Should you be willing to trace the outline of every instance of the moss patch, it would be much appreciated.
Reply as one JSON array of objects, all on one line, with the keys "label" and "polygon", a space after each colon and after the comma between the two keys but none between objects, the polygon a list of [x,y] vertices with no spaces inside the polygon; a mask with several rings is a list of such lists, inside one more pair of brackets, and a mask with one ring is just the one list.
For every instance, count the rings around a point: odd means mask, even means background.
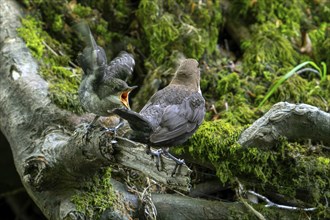
[{"label": "moss patch", "polygon": [[111,175],[111,168],[107,168],[99,173],[95,174],[91,182],[85,181],[89,184],[84,187],[86,190],[82,191],[77,195],[72,196],[72,202],[76,205],[76,209],[82,213],[90,219],[99,219],[101,214],[106,210],[112,208],[117,198],[115,192],[114,192],[110,181]]},{"label": "moss patch", "polygon": [[322,207],[324,203],[324,197],[330,197],[330,169],[329,162],[330,154],[319,145],[315,149],[310,149],[303,145],[298,143],[290,143],[283,139],[281,144],[274,149],[270,150],[263,150],[253,147],[247,148],[243,148],[236,142],[241,132],[244,128],[231,125],[220,120],[209,122],[204,122],[185,147],[179,149],[187,151],[200,160],[211,162],[216,169],[216,173],[222,183],[235,183],[238,176],[247,188],[252,188],[256,189],[260,192],[267,193],[268,187],[289,198],[298,201],[302,201],[313,206],[318,206]]},{"label": "moss patch", "polygon": [[23,39],[26,43],[26,45],[30,50],[32,54],[35,58],[40,59],[43,55],[44,51],[44,47],[45,47],[43,43],[44,39],[42,36],[43,32],[41,23],[36,20],[35,18],[31,17],[27,17],[26,19],[22,19],[22,27],[17,30],[20,37],[24,38]]},{"label": "moss patch", "polygon": [[66,45],[62,45],[57,41],[49,36],[46,32],[42,30],[43,23],[32,17],[28,17],[22,20],[22,27],[18,29],[19,35],[25,40],[27,47],[31,50],[32,54],[39,62],[40,70],[39,68],[40,74],[49,84],[49,96],[52,101],[61,108],[69,110],[76,113],[80,113],[83,112],[78,99],[78,89],[82,74],[80,69],[76,69],[69,66],[70,57],[65,55],[61,55],[56,52],[52,48],[60,50],[65,49]]}]

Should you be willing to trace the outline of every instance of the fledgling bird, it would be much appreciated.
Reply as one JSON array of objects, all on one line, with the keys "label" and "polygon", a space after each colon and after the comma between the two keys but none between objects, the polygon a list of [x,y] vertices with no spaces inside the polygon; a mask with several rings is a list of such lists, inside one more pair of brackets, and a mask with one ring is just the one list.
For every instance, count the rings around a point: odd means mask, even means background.
[{"label": "fledgling bird", "polygon": [[[139,113],[133,111],[128,109],[115,109],[113,112],[128,121],[132,130],[127,136],[132,140],[146,144],[148,145],[147,153],[157,157],[156,166],[159,171],[159,158],[161,154],[165,154],[176,162],[176,166],[172,173],[174,175],[178,166],[184,164],[184,161],[176,158],[168,152],[168,148],[174,146],[184,143],[198,128],[204,119],[205,111],[205,102],[200,89],[200,71],[198,67],[198,62],[194,59],[186,59],[181,63],[169,85],[155,93]],[[160,147],[161,149],[157,151],[150,150],[150,146]]]},{"label": "fledgling bird", "polygon": [[78,54],[78,62],[84,73],[78,92],[81,104],[86,111],[96,114],[96,116],[90,126],[93,126],[94,124],[100,116],[107,116],[111,115],[111,111],[116,108],[123,107],[129,108],[129,93],[137,86],[128,86],[126,82],[127,80],[132,74],[135,63],[133,56],[125,52],[122,52],[108,64],[106,55],[104,49],[96,44],[88,25],[82,22],[75,25],[76,30],[83,40],[86,45],[82,53]]}]

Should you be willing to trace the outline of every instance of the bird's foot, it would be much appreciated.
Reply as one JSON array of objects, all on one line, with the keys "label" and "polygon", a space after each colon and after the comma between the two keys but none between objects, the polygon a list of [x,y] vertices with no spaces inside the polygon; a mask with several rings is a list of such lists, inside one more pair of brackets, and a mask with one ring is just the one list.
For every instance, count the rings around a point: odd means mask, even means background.
[{"label": "bird's foot", "polygon": [[115,137],[117,134],[117,130],[123,126],[124,124],[124,123],[122,120],[118,125],[112,128],[104,128],[105,132],[108,132],[114,134]]},{"label": "bird's foot", "polygon": [[179,159],[175,157],[171,154],[167,151],[169,150],[165,150],[163,151],[164,155],[168,157],[176,162],[176,164],[172,172],[171,176],[174,177],[175,174],[178,167],[184,164],[185,164],[184,159]]},{"label": "bird's foot", "polygon": [[153,156],[151,157],[156,157],[156,167],[159,172],[160,170],[160,159],[162,153],[163,155],[163,150],[161,149],[155,150],[157,151],[151,150],[149,147],[147,150],[147,154]]}]

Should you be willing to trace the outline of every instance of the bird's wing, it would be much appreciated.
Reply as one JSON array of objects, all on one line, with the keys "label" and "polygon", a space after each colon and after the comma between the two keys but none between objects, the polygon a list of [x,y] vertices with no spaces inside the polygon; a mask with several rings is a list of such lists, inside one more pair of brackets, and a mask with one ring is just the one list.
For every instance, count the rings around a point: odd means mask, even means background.
[{"label": "bird's wing", "polygon": [[128,109],[120,108],[118,108],[112,111],[112,112],[116,114],[122,118],[128,121],[129,124],[132,130],[147,132],[151,132],[153,130],[151,125],[149,121],[138,113]]},{"label": "bird's wing", "polygon": [[204,118],[205,112],[205,103],[204,99],[200,93],[196,92],[185,98],[181,104],[168,106],[165,110],[158,128],[157,128],[150,137],[150,141],[155,144],[168,141],[172,139],[175,139],[183,135],[191,132],[197,128],[202,122]]},{"label": "bird's wing", "polygon": [[177,94],[176,88],[173,88],[173,86],[169,85],[168,86],[159,91],[152,95],[152,96],[144,106],[141,110],[140,113],[144,114],[143,113],[149,110],[149,108],[154,108],[155,104],[157,107],[158,105],[162,107],[163,103],[167,103],[173,101],[173,94],[177,95],[175,96],[181,96],[177,99],[180,100],[189,95],[189,92],[188,92],[184,90],[179,94]]},{"label": "bird's wing", "polygon": [[107,78],[118,78],[125,81],[132,75],[133,69],[135,65],[135,61],[132,55],[124,51],[123,51],[119,53],[119,55],[110,62],[107,68],[106,75],[105,73],[103,80],[105,81],[109,79]]}]

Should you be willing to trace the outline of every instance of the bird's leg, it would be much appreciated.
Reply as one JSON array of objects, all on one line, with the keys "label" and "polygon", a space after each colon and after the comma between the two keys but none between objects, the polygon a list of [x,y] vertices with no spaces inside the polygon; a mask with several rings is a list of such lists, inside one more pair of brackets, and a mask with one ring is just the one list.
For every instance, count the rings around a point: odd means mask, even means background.
[{"label": "bird's leg", "polygon": [[152,156],[153,158],[155,155],[156,159],[156,167],[159,172],[160,170],[160,157],[163,152],[163,150],[161,149],[155,150],[157,151],[151,150],[150,146],[147,146],[146,154],[147,152],[147,154]]},{"label": "bird's leg", "polygon": [[110,132],[114,134],[114,136],[116,136],[117,130],[120,128],[124,125],[124,121],[121,117],[120,120],[118,124],[119,125],[114,126],[116,127],[110,128],[105,128],[106,133],[107,132]]},{"label": "bird's leg", "polygon": [[93,120],[87,127],[87,131],[84,135],[83,137],[88,141],[89,139],[88,137],[90,133],[94,127],[96,122],[99,118],[101,116],[96,115]]},{"label": "bird's leg", "polygon": [[172,172],[171,176],[173,177],[175,174],[178,167],[179,166],[184,165],[182,164],[186,164],[185,163],[183,159],[179,159],[175,157],[171,154],[170,154],[168,150],[170,149],[166,148],[163,148],[163,154],[168,157],[175,161],[176,163],[174,170]]},{"label": "bird's leg", "polygon": [[114,144],[118,142],[117,141],[115,138],[117,135],[117,130],[123,126],[124,124],[123,118],[122,120],[120,117],[120,122],[115,127],[111,128],[104,128],[105,132],[108,132],[112,133],[114,138],[112,138],[114,139],[110,142]]}]

